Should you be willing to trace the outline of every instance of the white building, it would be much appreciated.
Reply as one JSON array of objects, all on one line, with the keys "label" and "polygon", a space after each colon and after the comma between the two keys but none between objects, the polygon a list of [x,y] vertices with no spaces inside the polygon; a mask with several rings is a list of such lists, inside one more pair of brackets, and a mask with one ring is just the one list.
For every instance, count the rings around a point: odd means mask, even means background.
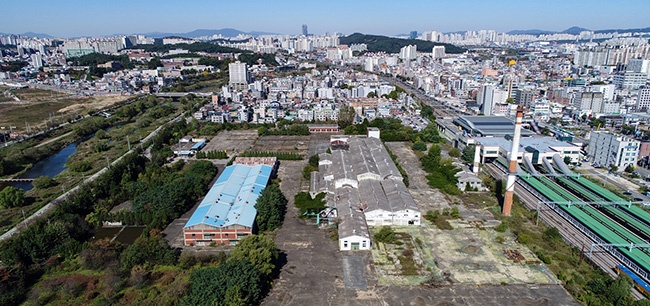
[{"label": "white building", "polygon": [[646,111],[650,109],[650,87],[644,87],[639,90],[637,98],[636,107],[636,111],[639,112]]},{"label": "white building", "polygon": [[589,144],[588,155],[596,166],[605,167],[609,167],[613,165],[617,167],[618,171],[622,171],[629,166],[635,166],[638,158],[638,154],[640,145],[639,141],[620,135],[608,133],[609,132],[592,132]]},{"label": "white building", "polygon": [[639,72],[631,72],[627,71],[625,72],[614,75],[613,83],[616,87],[621,89],[626,88],[630,88],[634,89],[646,85],[647,75],[648,74]]},{"label": "white building", "polygon": [[243,89],[247,87],[249,82],[249,77],[247,64],[237,61],[237,62],[229,64],[229,84],[237,89]]},{"label": "white building", "polygon": [[339,250],[370,250],[370,237],[367,226],[404,225],[420,225],[420,211],[403,182],[399,172],[380,140],[378,129],[369,129],[367,137],[346,136],[332,136],[330,142],[332,154],[325,153],[320,154],[319,171],[312,173],[310,183],[310,192],[312,196],[321,192],[326,192],[327,206],[336,208],[338,214]]},{"label": "white building", "polygon": [[602,108],[603,98],[603,93],[599,92],[585,92],[583,93],[578,93],[574,101],[574,107],[579,111],[581,115],[586,114],[596,113],[600,112]]},{"label": "white building", "polygon": [[432,50],[432,58],[435,60],[444,58],[446,54],[445,51],[445,46],[434,46]]},{"label": "white building", "polygon": [[400,50],[400,59],[401,59],[407,62],[411,60],[412,60],[416,59],[417,55],[417,46],[415,45],[411,45],[403,47]]}]

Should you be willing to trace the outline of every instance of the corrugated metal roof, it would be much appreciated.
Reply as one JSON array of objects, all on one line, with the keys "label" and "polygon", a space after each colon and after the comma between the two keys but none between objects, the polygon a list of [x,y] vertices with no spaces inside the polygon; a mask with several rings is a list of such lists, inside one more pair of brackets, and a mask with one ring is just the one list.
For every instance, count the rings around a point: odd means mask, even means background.
[{"label": "corrugated metal roof", "polygon": [[194,213],[186,223],[185,228],[201,224],[217,227],[225,227],[236,224],[245,226],[252,227],[256,216],[256,210],[254,206],[261,193],[266,186],[272,171],[272,167],[265,165],[248,166],[244,165],[234,165],[226,167],[220,176],[208,192]]}]

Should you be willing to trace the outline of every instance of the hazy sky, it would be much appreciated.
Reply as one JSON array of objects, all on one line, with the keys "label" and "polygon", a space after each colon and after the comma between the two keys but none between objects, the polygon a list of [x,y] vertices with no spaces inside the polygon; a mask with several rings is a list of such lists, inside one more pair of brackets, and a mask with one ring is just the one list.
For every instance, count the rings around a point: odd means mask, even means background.
[{"label": "hazy sky", "polygon": [[345,0],[314,1],[306,0],[191,0],[182,1],[160,0],[82,0],[0,0],[0,32],[9,33],[39,32],[61,37],[140,33],[151,32],[187,32],[197,29],[235,28],[244,31],[261,31],[288,34],[299,34],[303,23],[308,25],[310,33],[318,34],[338,32],[346,34],[356,32],[392,35],[416,30],[420,32],[430,30],[451,31],[491,29],[503,32],[516,29],[539,29],[560,31],[573,26],[595,29],[649,27],[650,0],[647,0],[444,0]]}]

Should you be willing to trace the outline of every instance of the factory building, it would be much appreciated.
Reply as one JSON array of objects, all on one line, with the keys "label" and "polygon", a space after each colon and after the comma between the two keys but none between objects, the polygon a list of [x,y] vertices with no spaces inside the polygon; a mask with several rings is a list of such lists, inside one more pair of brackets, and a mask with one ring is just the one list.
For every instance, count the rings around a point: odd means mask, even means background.
[{"label": "factory building", "polygon": [[371,129],[366,137],[360,136],[332,136],[330,140],[331,154],[326,153],[320,154],[319,172],[312,172],[310,184],[310,193],[312,197],[321,192],[325,192],[328,207],[335,207],[338,214],[339,250],[370,250],[370,237],[367,226],[402,225],[420,225],[420,211],[407,189],[397,168],[379,138],[379,130]]},{"label": "factory building", "polygon": [[248,160],[240,160],[240,164],[236,164],[226,167],[213,185],[183,228],[184,242],[185,246],[217,244],[234,244],[253,233],[255,218],[257,213],[255,206],[257,199],[265,188],[275,168],[267,164],[247,165],[252,162]]}]

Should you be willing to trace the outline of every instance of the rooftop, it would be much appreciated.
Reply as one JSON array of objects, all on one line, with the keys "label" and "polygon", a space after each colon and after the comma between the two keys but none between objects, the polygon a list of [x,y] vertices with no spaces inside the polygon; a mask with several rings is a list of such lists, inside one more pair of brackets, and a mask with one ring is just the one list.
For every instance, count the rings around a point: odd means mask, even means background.
[{"label": "rooftop", "polygon": [[226,167],[215,183],[213,185],[196,210],[185,225],[186,228],[202,224],[215,227],[227,227],[233,225],[239,225],[252,227],[256,216],[256,210],[254,206],[263,189],[266,187],[272,172],[272,167],[265,165],[248,166],[239,164]]},{"label": "rooftop", "polygon": [[[459,126],[468,133],[475,136],[499,136],[512,135],[514,132],[514,121],[502,116],[462,116],[454,119],[453,123]],[[535,134],[528,130],[522,128],[521,134],[524,138]]]},{"label": "rooftop", "polygon": [[[533,137],[521,138],[519,152],[523,152],[527,147],[533,148],[542,153],[549,153],[561,151],[568,147],[577,149],[578,151],[579,147],[573,144],[555,139],[551,137],[544,136],[540,137]],[[479,137],[474,139],[479,143],[485,146],[497,146],[502,148],[509,152],[512,146],[512,141],[502,137]],[[558,149],[562,147],[562,150]]]}]

